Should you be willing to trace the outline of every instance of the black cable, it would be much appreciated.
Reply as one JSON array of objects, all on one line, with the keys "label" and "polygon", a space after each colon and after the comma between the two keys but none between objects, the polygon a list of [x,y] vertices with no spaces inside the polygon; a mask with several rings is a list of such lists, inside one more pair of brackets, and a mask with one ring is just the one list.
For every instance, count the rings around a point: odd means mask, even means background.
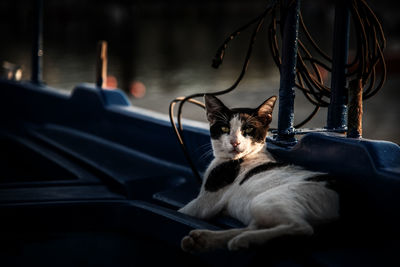
[{"label": "black cable", "polygon": [[[230,35],[219,48],[216,55],[213,60],[212,65],[214,68],[218,68],[221,63],[222,63],[227,45],[228,43],[240,34],[240,32],[246,29],[257,22],[257,26],[254,28],[249,44],[245,59],[240,73],[233,85],[226,89],[216,92],[206,94],[216,95],[214,96],[225,94],[230,92],[235,89],[243,78],[247,70],[255,41],[258,32],[259,32],[264,21],[265,16],[278,4],[278,0],[272,0],[263,13],[250,21],[243,26],[239,28]],[[183,107],[186,102],[190,102],[194,98],[198,97],[202,97],[207,93],[197,93],[184,97],[179,97],[174,99],[171,103],[169,109],[169,113],[171,124],[177,137],[181,147],[188,162],[195,176],[199,183],[203,182],[202,181],[201,177],[194,164],[190,157],[189,153],[186,148],[183,133],[183,126],[181,120],[181,116],[183,111]],[[174,106],[179,101],[178,114],[177,112],[178,124],[179,127],[177,127],[173,118],[173,114]]]}]

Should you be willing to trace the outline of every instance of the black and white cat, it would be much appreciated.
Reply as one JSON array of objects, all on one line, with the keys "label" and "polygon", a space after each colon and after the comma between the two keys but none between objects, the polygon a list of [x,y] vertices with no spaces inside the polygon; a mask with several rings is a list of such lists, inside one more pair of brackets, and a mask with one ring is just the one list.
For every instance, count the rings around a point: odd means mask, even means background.
[{"label": "black and white cat", "polygon": [[242,108],[229,109],[217,98],[207,94],[205,98],[207,118],[210,124],[211,141],[215,158],[210,164],[206,171],[199,195],[185,206],[178,211],[182,213],[204,219],[209,219],[221,213],[234,217],[247,226],[243,228],[217,231],[199,229],[192,231],[182,239],[181,246],[184,251],[193,252],[199,252],[222,248],[236,250],[266,243],[269,240],[284,235],[311,235],[313,231],[313,225],[338,218],[339,202],[338,194],[326,186],[323,173],[309,171],[297,166],[285,164],[278,162],[267,152],[265,141],[269,125],[272,119],[272,112],[276,100],[275,96],[271,97],[256,109]]}]

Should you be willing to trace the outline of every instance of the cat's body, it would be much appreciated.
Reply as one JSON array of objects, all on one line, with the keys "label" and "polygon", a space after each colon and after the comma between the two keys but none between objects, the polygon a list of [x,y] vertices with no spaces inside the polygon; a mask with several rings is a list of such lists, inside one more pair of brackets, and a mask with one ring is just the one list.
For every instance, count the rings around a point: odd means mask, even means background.
[{"label": "cat's body", "polygon": [[248,227],[223,231],[193,230],[182,241],[182,248],[186,251],[204,251],[223,248],[234,250],[264,243],[273,238],[284,235],[309,235],[313,233],[313,225],[337,218],[338,214],[338,196],[336,192],[328,189],[324,180],[325,174],[306,170],[300,167],[277,162],[266,150],[265,139],[272,116],[272,111],[276,98],[272,97],[256,109],[228,109],[216,97],[206,96],[207,115],[210,125],[211,138],[215,157],[205,172],[202,186],[198,197],[187,204],[180,212],[204,219],[209,219],[219,214],[224,213],[237,219]]}]

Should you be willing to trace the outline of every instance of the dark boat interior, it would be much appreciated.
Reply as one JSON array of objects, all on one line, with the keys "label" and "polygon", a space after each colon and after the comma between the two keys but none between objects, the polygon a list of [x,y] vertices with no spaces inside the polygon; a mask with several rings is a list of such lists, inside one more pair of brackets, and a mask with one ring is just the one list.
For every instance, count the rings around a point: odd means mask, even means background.
[{"label": "dark boat interior", "polygon": [[[223,229],[242,226],[236,219],[221,216],[211,221],[205,221],[181,214],[176,210],[197,195],[199,186],[181,154],[170,153],[179,149],[167,121],[132,112],[124,101],[124,94],[113,91],[104,98],[95,87],[79,85],[71,96],[65,96],[40,86],[2,81],[0,114],[11,114],[2,123],[0,132],[2,173],[0,181],[1,239],[1,259],[5,266],[139,266],[166,262],[180,266],[192,265],[209,266],[228,264],[235,266],[255,266],[261,261],[272,266],[359,266],[384,265],[395,260],[399,237],[397,208],[399,201],[399,147],[393,143],[380,141],[343,141],[341,137],[322,134],[308,134],[294,147],[290,149],[268,144],[271,153],[287,161],[306,166],[311,163],[321,169],[337,173],[340,178],[338,186],[342,199],[341,220],[319,227],[313,237],[287,237],[278,239],[261,248],[236,253],[225,251],[200,254],[187,254],[180,250],[180,239],[194,228]],[[187,138],[194,147],[209,141],[207,130],[188,126]],[[383,145],[387,153],[378,161],[370,160],[378,155]],[[347,159],[339,149],[351,153]],[[325,147],[318,150],[312,146]]]}]

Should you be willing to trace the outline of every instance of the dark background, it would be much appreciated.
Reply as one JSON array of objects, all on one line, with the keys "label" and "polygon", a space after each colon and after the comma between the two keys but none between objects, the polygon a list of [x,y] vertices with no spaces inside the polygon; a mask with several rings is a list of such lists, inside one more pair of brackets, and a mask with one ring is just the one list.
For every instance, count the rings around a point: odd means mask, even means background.
[{"label": "dark background", "polygon": [[[108,74],[116,79],[118,87],[127,92],[134,106],[155,110],[166,114],[169,103],[174,97],[191,93],[216,91],[229,87],[236,78],[239,73],[246,49],[249,34],[245,32],[233,42],[227,51],[226,59],[219,70],[211,69],[211,62],[216,50],[229,33],[260,13],[266,5],[267,1],[252,0],[244,1],[165,1],[157,0],[135,1],[86,1],[70,0],[66,1],[46,0],[44,4],[44,35],[43,78],[47,85],[68,94],[76,84],[83,82],[94,82],[96,55],[96,45],[99,40],[108,40]],[[369,3],[383,24],[388,46],[385,52],[388,68],[388,79],[383,89],[374,97],[364,102],[364,138],[389,140],[400,143],[400,94],[398,88],[400,84],[400,21],[398,1],[380,0]],[[2,0],[0,4],[0,61],[8,61],[22,66],[24,80],[29,80],[31,69],[31,51],[33,24],[33,1],[23,0]],[[248,73],[236,91],[221,98],[230,106],[257,106],[270,95],[278,94],[279,80],[279,73],[270,57],[265,30],[259,34]],[[312,34],[322,48],[330,54],[331,47],[334,10],[332,1],[303,0],[302,5],[304,18]],[[301,121],[313,108],[299,92],[296,99],[295,114],[296,122]],[[203,111],[188,106],[183,116],[204,121]],[[307,127],[325,127],[326,110],[322,110]],[[145,95],[139,98],[129,94],[134,82],[142,84],[146,89]],[[276,115],[272,126],[276,125]]]}]

